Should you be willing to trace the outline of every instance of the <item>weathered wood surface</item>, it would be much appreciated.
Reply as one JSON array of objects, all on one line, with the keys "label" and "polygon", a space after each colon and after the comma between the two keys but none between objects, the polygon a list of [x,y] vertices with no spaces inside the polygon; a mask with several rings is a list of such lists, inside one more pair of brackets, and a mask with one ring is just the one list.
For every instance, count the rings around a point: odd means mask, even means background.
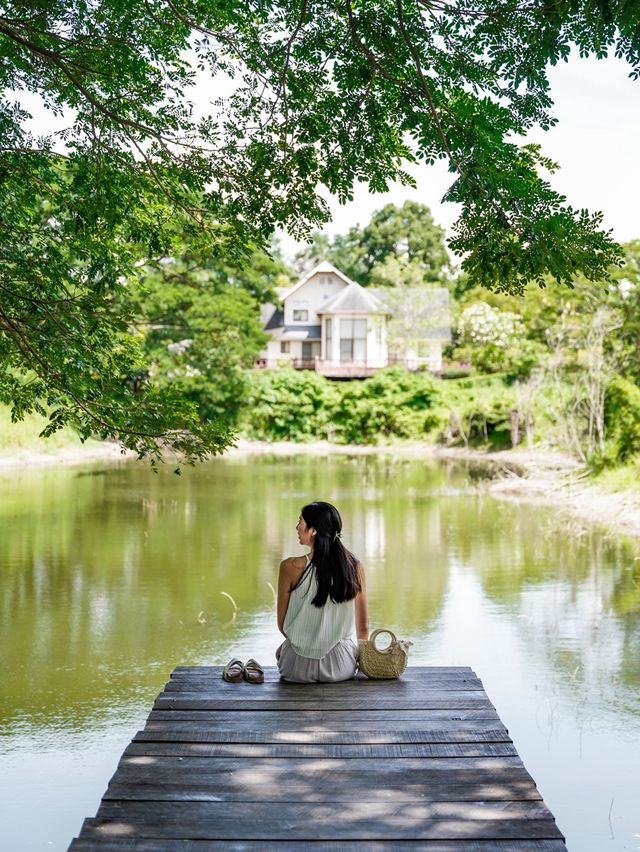
[{"label": "weathered wood surface", "polygon": [[266,669],[265,685],[228,684],[221,680],[221,667],[178,667],[155,703],[144,730],[137,733],[121,759],[95,818],[87,819],[70,848],[74,852],[158,852],[271,849],[352,850],[426,849],[430,852],[560,852],[566,849],[564,839],[475,673],[468,667],[410,667],[400,681],[355,680],[348,683],[304,686],[280,682],[276,669]]}]

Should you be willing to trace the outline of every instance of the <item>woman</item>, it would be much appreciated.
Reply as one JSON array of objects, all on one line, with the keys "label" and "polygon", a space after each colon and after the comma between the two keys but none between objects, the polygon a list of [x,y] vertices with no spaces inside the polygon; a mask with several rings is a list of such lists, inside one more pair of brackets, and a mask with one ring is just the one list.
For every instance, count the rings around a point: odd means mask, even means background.
[{"label": "woman", "polygon": [[277,610],[278,629],[286,638],[276,653],[280,675],[286,680],[300,683],[340,681],[352,678],[356,674],[358,649],[353,637],[354,627],[358,639],[368,639],[368,619],[364,571],[358,560],[341,542],[342,521],[337,509],[327,502],[313,502],[303,508],[296,527],[300,544],[310,547],[308,556],[286,558],[280,565]]}]

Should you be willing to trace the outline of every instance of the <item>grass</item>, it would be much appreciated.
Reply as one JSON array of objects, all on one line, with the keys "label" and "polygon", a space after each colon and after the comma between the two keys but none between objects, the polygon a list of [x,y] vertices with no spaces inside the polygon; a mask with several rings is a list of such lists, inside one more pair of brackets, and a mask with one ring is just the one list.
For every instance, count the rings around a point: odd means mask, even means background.
[{"label": "grass", "polygon": [[623,466],[610,469],[604,469],[593,477],[591,481],[601,490],[606,493],[615,493],[625,491],[640,494],[640,458],[637,457]]},{"label": "grass", "polygon": [[47,419],[37,414],[27,415],[25,419],[17,423],[12,423],[9,406],[0,405],[0,453],[6,454],[13,451],[32,452],[40,454],[46,454],[54,452],[62,448],[81,446],[81,442],[76,432],[67,426],[47,439],[39,438],[39,434],[47,424]]}]

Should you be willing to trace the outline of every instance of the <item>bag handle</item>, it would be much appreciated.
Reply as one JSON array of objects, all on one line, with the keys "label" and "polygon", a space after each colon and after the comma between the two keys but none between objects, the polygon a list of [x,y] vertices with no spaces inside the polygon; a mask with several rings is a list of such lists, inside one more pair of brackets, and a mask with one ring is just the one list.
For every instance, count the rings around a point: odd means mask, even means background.
[{"label": "bag handle", "polygon": [[369,641],[373,642],[375,647],[375,642],[377,637],[381,634],[388,634],[391,638],[391,642],[388,648],[381,651],[376,646],[376,650],[380,653],[384,653],[390,650],[392,646],[398,642],[397,638],[394,633],[390,630],[385,628],[378,628],[371,633],[369,637]]}]

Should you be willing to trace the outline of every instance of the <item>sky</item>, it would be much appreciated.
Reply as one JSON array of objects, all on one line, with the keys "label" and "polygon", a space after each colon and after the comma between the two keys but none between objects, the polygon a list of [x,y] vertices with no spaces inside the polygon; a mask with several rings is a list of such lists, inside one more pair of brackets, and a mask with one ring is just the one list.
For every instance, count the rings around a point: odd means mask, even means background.
[{"label": "sky", "polygon": [[[549,131],[533,130],[525,140],[541,144],[543,153],[562,167],[549,178],[553,188],[565,195],[570,206],[604,212],[603,228],[612,230],[615,239],[624,242],[640,237],[640,80],[632,81],[628,76],[630,68],[626,62],[612,58],[601,60],[580,58],[573,53],[568,61],[550,69],[550,91],[558,124]],[[418,181],[416,190],[395,184],[388,193],[372,195],[364,184],[357,187],[352,201],[343,206],[335,199],[329,199],[333,220],[324,229],[328,234],[344,233],[353,225],[367,223],[372,213],[387,203],[401,204],[408,198],[430,206],[435,219],[449,234],[457,216],[457,205],[442,204],[440,200],[453,179],[443,162],[433,166],[408,169]],[[282,246],[286,254],[294,253],[297,243],[283,236]]]}]

